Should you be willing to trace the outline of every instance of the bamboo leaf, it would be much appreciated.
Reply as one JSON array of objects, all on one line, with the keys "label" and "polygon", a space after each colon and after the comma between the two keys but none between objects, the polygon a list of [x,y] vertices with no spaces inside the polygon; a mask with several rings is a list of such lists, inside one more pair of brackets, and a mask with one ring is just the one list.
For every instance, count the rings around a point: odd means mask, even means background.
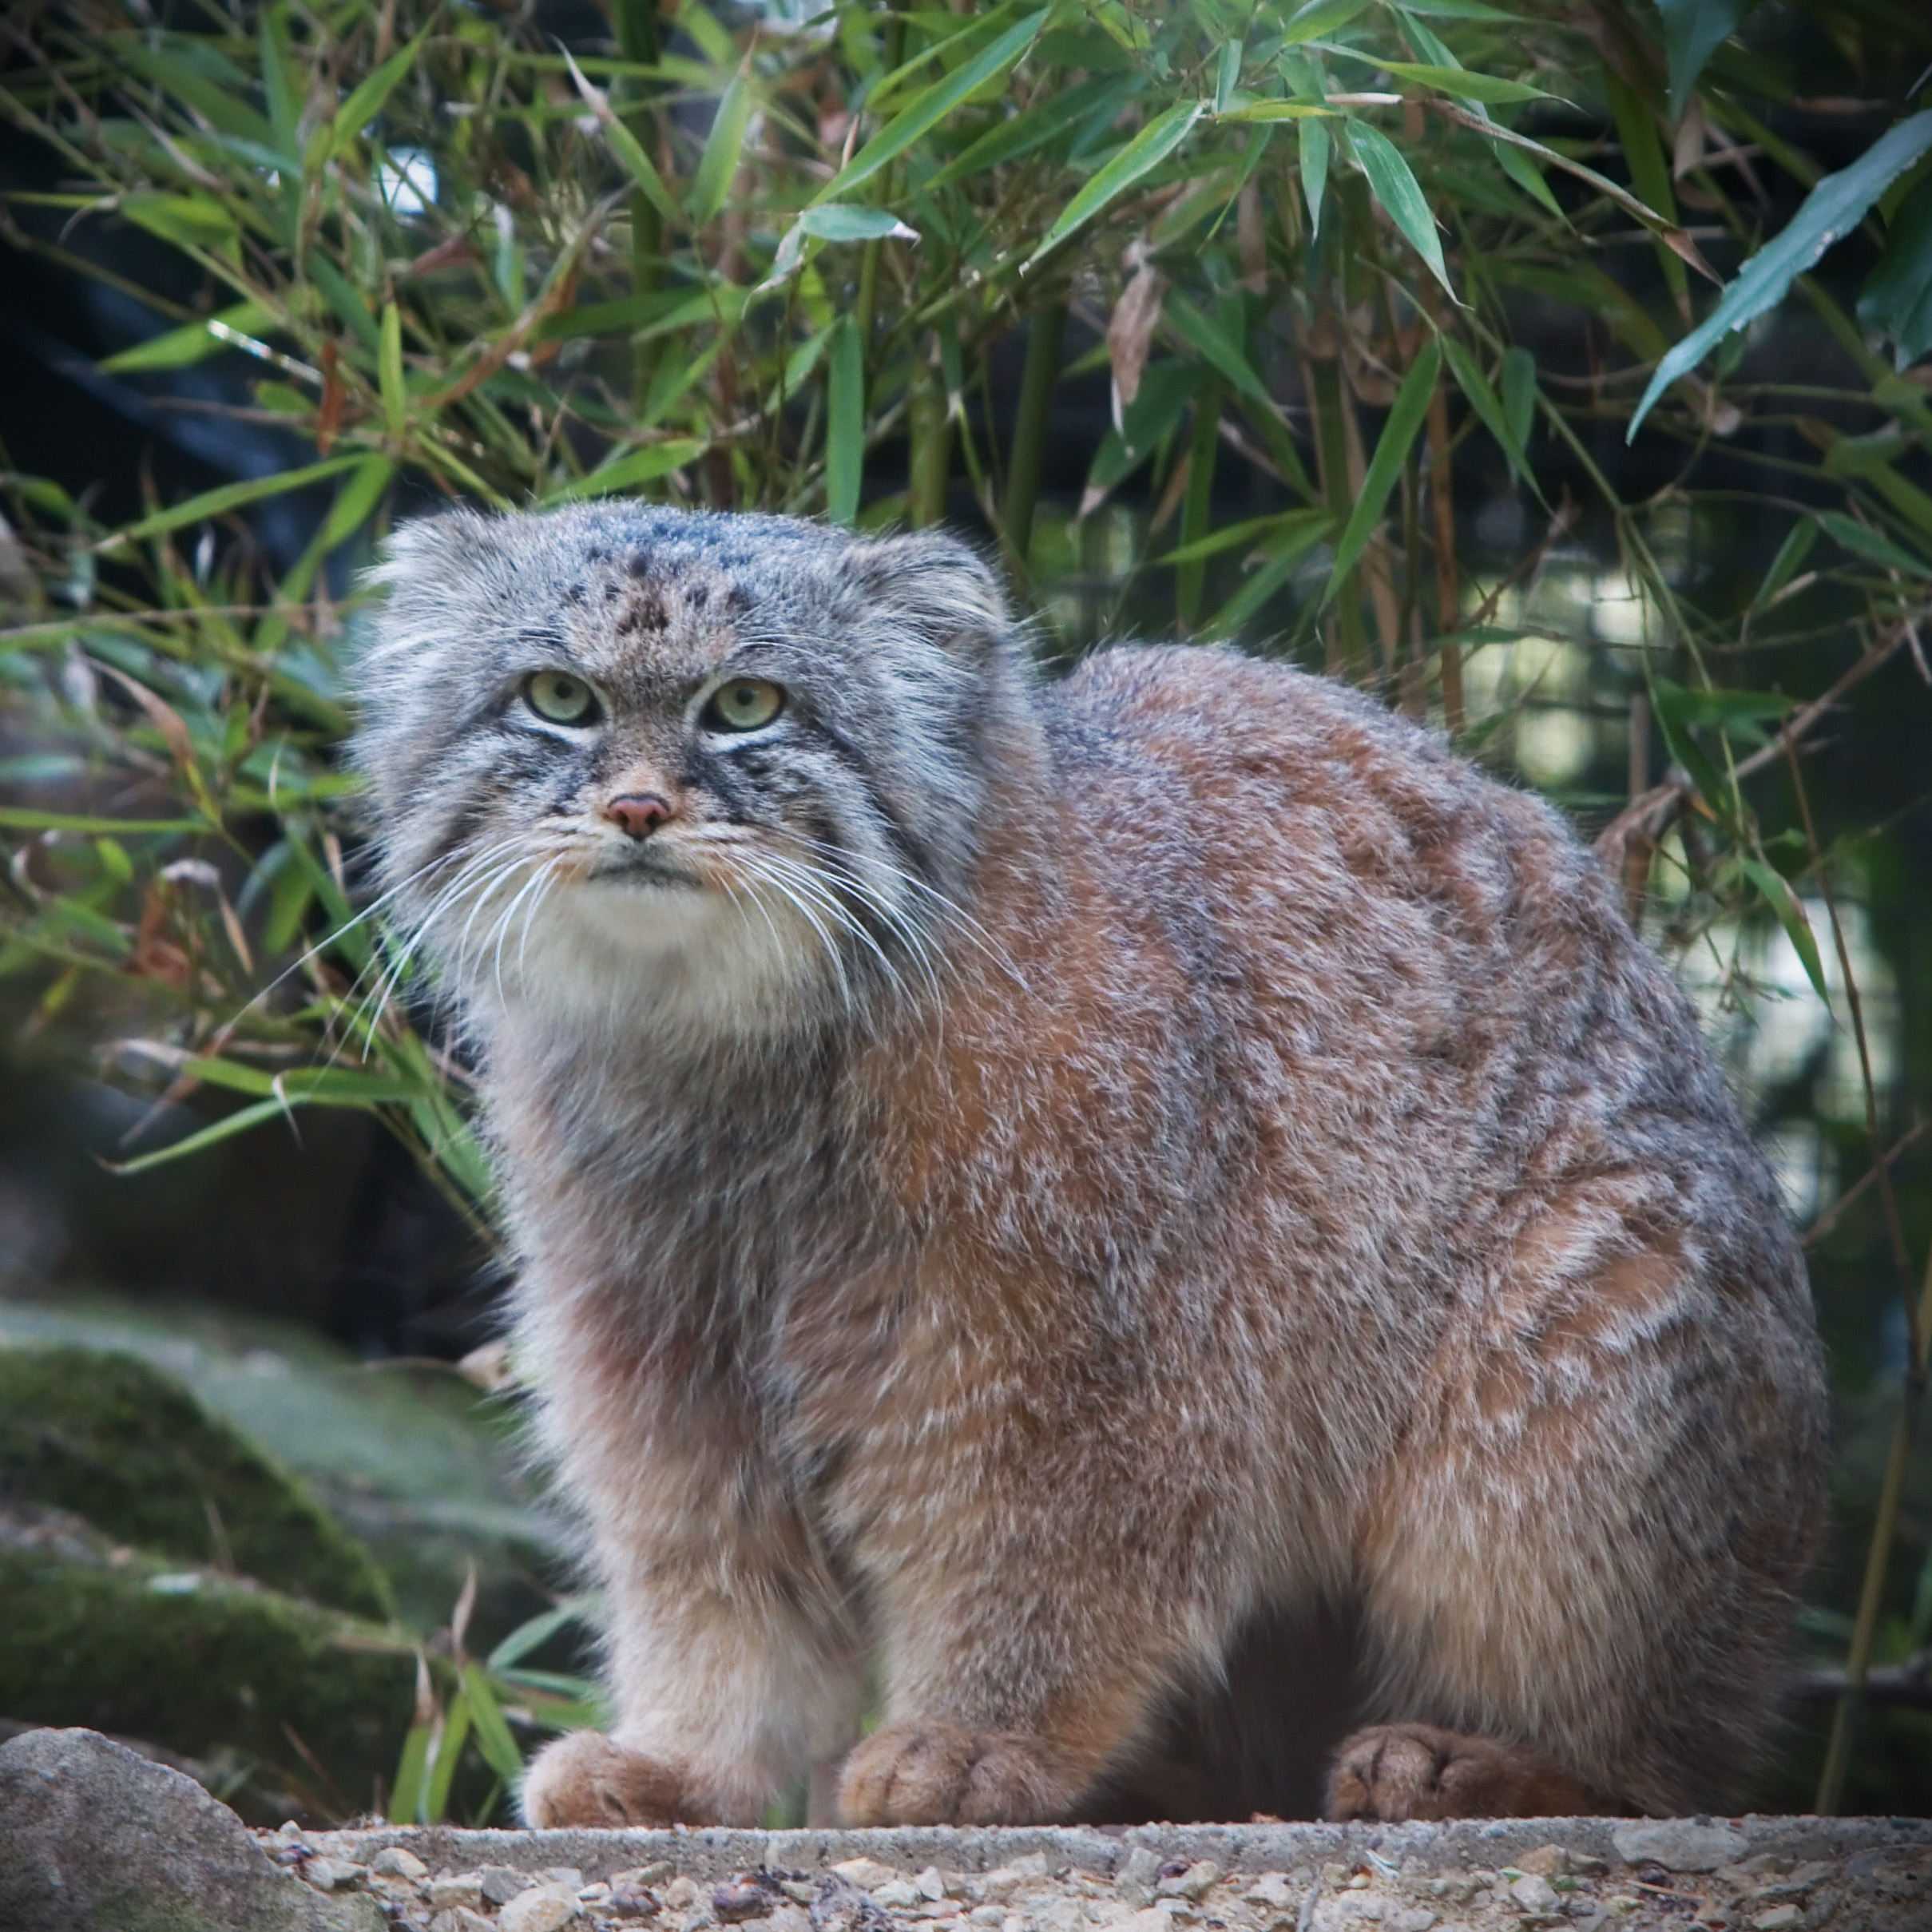
[{"label": "bamboo leaf", "polygon": [[400,1754],[390,1803],[389,1819],[392,1824],[411,1825],[425,1821],[426,1775],[432,1726],[428,1722],[416,1722],[407,1732]]},{"label": "bamboo leaf", "polygon": [[688,200],[693,227],[706,227],[723,207],[740,163],[744,137],[755,100],[749,82],[750,56],[748,53],[720,97]]},{"label": "bamboo leaf", "polygon": [[1553,192],[1535,163],[1523,151],[1509,142],[1496,140],[1490,144],[1498,162],[1506,175],[1552,213],[1563,219],[1563,211]]},{"label": "bamboo leaf", "polygon": [[0,806],[0,827],[25,831],[61,831],[93,835],[175,835],[204,834],[212,829],[206,820],[190,819],[137,819],[69,813],[34,808]]},{"label": "bamboo leaf", "polygon": [[1815,517],[1800,517],[1786,535],[1751,601],[1751,608],[1760,609],[1767,605],[1794,576],[1815,541],[1820,528]]},{"label": "bamboo leaf", "polygon": [[1168,292],[1164,312],[1183,339],[1237,389],[1271,411],[1274,401],[1250,364],[1244,351],[1176,288]]},{"label": "bamboo leaf", "polygon": [[446,1814],[451,1784],[470,1726],[471,1710],[468,1697],[460,1690],[450,1699],[438,1748],[429,1770],[424,1802],[425,1823],[438,1823]]},{"label": "bamboo leaf", "polygon": [[131,1176],[188,1156],[237,1137],[267,1121],[284,1117],[300,1101],[276,1097],[262,1101],[241,1109],[206,1128],[191,1133],[161,1149],[118,1163],[104,1163],[109,1172],[122,1176]]},{"label": "bamboo leaf", "polygon": [[1867,329],[1895,343],[1895,368],[1902,371],[1932,349],[1932,178],[1916,187],[1893,213],[1881,259],[1867,281],[1856,308],[1859,322]]},{"label": "bamboo leaf", "polygon": [[1741,327],[1781,301],[1794,278],[1811,268],[1832,243],[1855,227],[1887,185],[1932,148],[1932,110],[1923,110],[1894,126],[1852,165],[1820,180],[1781,233],[1745,263],[1708,318],[1664,357],[1632,415],[1625,440],[1631,441],[1657,398],[1732,331]]},{"label": "bamboo leaf", "polygon": [[1409,165],[1397,148],[1379,129],[1356,120],[1350,125],[1350,139],[1372,192],[1443,288],[1456,300],[1447,273],[1434,216]]},{"label": "bamboo leaf", "polygon": [[1462,342],[1453,336],[1443,337],[1442,346],[1455,381],[1477,415],[1504,452],[1514,474],[1535,487],[1522,440],[1490,386],[1474,355]]},{"label": "bamboo leaf", "polygon": [[1055,93],[994,126],[941,169],[924,185],[926,192],[1027,154],[1064,135],[1089,114],[1111,116],[1148,84],[1148,77],[1137,72],[1123,75],[1104,75]]},{"label": "bamboo leaf", "polygon": [[1017,24],[954,73],[917,94],[813,200],[820,203],[842,198],[885,167],[992,77],[1017,62],[1026,53],[1050,16],[1051,8],[1034,13]]},{"label": "bamboo leaf", "polygon": [[1329,130],[1318,121],[1308,121],[1298,130],[1303,185],[1311,217],[1311,232],[1319,236],[1321,205],[1328,172],[1332,142]]},{"label": "bamboo leaf", "polygon": [[466,1661],[462,1672],[462,1692],[468,1700],[478,1748],[488,1765],[509,1784],[514,1784],[524,1771],[523,1759],[483,1671],[474,1661]]},{"label": "bamboo leaf", "polygon": [[1759,860],[1741,857],[1740,867],[1768,903],[1787,932],[1815,990],[1829,1009],[1831,998],[1815,937],[1803,906],[1782,875]]},{"label": "bamboo leaf", "polygon": [[274,319],[268,310],[255,302],[247,301],[231,306],[205,320],[197,320],[163,332],[101,361],[97,366],[105,373],[120,374],[191,366],[228,346],[210,326],[216,323],[244,335],[258,335],[273,327]]},{"label": "bamboo leaf", "polygon": [[1669,117],[1673,125],[1681,118],[1692,89],[1716,47],[1732,34],[1755,5],[1755,0],[1657,0],[1663,25],[1668,69]]},{"label": "bamboo leaf", "polygon": [[660,478],[696,458],[707,446],[701,441],[690,438],[674,438],[638,448],[597,470],[545,494],[541,501],[545,506],[609,495]]},{"label": "bamboo leaf", "polygon": [[1432,338],[1424,347],[1403,379],[1369,464],[1360,493],[1339,542],[1323,599],[1324,605],[1333,599],[1348,571],[1355,565],[1378,524],[1426,413],[1441,368],[1442,352],[1438,341]]},{"label": "bamboo leaf", "polygon": [[1297,514],[1305,519],[1268,545],[1268,559],[1203,627],[1204,639],[1235,637],[1266,602],[1287,582],[1303,557],[1333,530],[1333,519],[1325,512]]},{"label": "bamboo leaf", "polygon": [[414,65],[429,33],[426,28],[363,80],[342,102],[331,121],[327,150],[339,159],[349,155],[365,127],[377,119],[391,94]]},{"label": "bamboo leaf", "polygon": [[1306,125],[1341,117],[1339,111],[1315,101],[1268,99],[1253,101],[1217,117],[1221,121],[1236,125],[1267,124],[1294,121]]},{"label": "bamboo leaf", "polygon": [[856,327],[849,315],[840,318],[832,343],[828,377],[827,433],[827,515],[833,522],[849,528],[856,518],[863,482],[865,395],[864,351]]},{"label": "bamboo leaf", "polygon": [[391,301],[385,305],[381,323],[381,340],[379,357],[379,383],[387,426],[390,437],[399,445],[407,428],[408,397],[402,365],[400,315],[396,303]]},{"label": "bamboo leaf", "polygon": [[232,510],[300,488],[359,464],[364,458],[359,454],[331,458],[304,467],[217,487],[111,533],[93,547],[104,551],[196,522],[216,518]]},{"label": "bamboo leaf", "polygon": [[1106,204],[1163,161],[1181,144],[1205,109],[1203,103],[1178,103],[1146,124],[1117,154],[1097,171],[1069,201],[1022,267],[1030,268]]},{"label": "bamboo leaf", "polygon": [[1854,518],[1841,513],[1825,511],[1815,513],[1818,522],[1843,547],[1874,563],[1922,577],[1932,577],[1932,561],[1914,554]]},{"label": "bamboo leaf", "polygon": [[563,56],[579,93],[597,116],[612,149],[634,184],[664,220],[674,223],[680,219],[680,211],[658,171],[637,138],[611,109],[607,96],[589,81],[566,49]]},{"label": "bamboo leaf", "polygon": [[[1295,510],[1249,519],[1212,533],[1148,561],[1152,566],[1163,567],[1200,561],[1236,547],[1251,546],[1272,557],[1292,547],[1298,555],[1327,535],[1335,520],[1327,510],[1317,509]],[[1313,534],[1305,543],[1300,540],[1312,529]]]},{"label": "bamboo leaf", "polygon": [[1502,409],[1517,450],[1525,453],[1533,427],[1537,391],[1536,363],[1531,351],[1516,344],[1504,352],[1501,371]]},{"label": "bamboo leaf", "polygon": [[1511,104],[1532,100],[1556,98],[1547,91],[1523,82],[1459,67],[1390,61],[1377,55],[1361,54],[1354,50],[1336,50],[1351,53],[1403,81],[1436,89],[1462,98],[1492,105]]},{"label": "bamboo leaf", "polygon": [[1283,31],[1283,45],[1292,46],[1327,34],[1364,10],[1369,0],[1311,0],[1288,19]]}]

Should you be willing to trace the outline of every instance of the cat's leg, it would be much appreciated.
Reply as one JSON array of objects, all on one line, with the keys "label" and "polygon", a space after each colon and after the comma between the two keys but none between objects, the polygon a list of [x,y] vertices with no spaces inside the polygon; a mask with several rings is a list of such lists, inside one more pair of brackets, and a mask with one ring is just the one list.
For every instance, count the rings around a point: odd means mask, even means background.
[{"label": "cat's leg", "polygon": [[1347,1740],[1331,1773],[1330,1815],[1382,1819],[1720,1809],[1738,1795],[1774,1721],[1791,1597],[1819,1525],[1821,1403],[1811,1349],[1781,1302],[1803,1288],[1768,1272],[1779,1256],[1652,1232],[1642,1244],[1592,1202],[1537,1223],[1501,1275],[1480,1335],[1444,1352],[1366,1512],[1359,1549],[1365,1625],[1389,1723]]},{"label": "cat's leg", "polygon": [[607,1625],[605,1677],[616,1714],[609,1736],[583,1731],[558,1739],[534,1760],[522,1787],[522,1812],[532,1826],[756,1823],[768,1805],[811,1764],[840,1751],[857,1728],[863,1658],[844,1613],[844,1597],[779,1477],[752,1444],[708,1435],[705,1417],[670,1406],[660,1426],[633,1426],[601,1454],[589,1454],[586,1433],[563,1443],[554,1415],[545,1430],[560,1445],[566,1482],[589,1515]]},{"label": "cat's leg", "polygon": [[1075,1814],[1082,1795],[1152,1744],[1174,1688],[1212,1674],[1235,1619],[1194,1597],[1179,1547],[1126,1547],[1118,1532],[1118,1496],[1082,1498],[1080,1478],[1037,1471],[997,1483],[946,1521],[935,1550],[907,1544],[891,1569],[868,1566],[887,1697],[883,1724],[847,1756],[840,1782],[839,1812],[844,1824],[1017,1824],[1061,1821]]}]

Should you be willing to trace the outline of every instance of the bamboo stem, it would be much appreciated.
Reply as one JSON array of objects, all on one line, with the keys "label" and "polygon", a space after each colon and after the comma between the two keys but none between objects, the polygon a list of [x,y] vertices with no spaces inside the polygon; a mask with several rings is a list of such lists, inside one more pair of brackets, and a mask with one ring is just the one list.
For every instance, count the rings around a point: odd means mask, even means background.
[{"label": "bamboo stem", "polygon": [[1003,531],[1009,556],[1022,572],[1029,568],[1033,530],[1054,391],[1058,381],[1067,310],[1064,302],[1054,302],[1036,311],[1030,325],[1015,428],[1008,462]]},{"label": "bamboo stem", "polygon": [[[659,286],[663,249],[662,218],[657,208],[641,190],[629,196],[633,294],[641,296],[654,291]],[[639,65],[655,65],[660,58],[657,0],[613,0],[621,58]],[[636,345],[633,360],[633,410],[642,413],[662,346],[661,339],[650,338]],[[647,103],[623,115],[625,125],[649,153],[655,147],[657,115]]]},{"label": "bamboo stem", "polygon": [[914,373],[909,399],[908,420],[910,442],[910,519],[914,528],[926,528],[942,522],[945,515],[952,447],[952,426],[943,375],[938,365],[936,340],[933,353]]},{"label": "bamboo stem", "polygon": [[[1216,375],[1205,378],[1194,407],[1180,542],[1184,545],[1208,536],[1212,521],[1212,497],[1224,385]],[[1183,633],[1192,633],[1199,622],[1205,574],[1205,560],[1199,559],[1176,566],[1176,616]]]}]

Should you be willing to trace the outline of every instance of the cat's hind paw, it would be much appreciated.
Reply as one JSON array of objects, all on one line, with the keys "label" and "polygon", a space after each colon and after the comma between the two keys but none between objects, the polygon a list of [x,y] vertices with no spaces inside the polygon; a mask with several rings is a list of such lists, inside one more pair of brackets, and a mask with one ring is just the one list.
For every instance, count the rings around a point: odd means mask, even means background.
[{"label": "cat's hind paw", "polygon": [[566,1734],[545,1748],[530,1765],[521,1785],[520,1805],[526,1823],[533,1828],[661,1827],[673,1823],[701,1824],[715,1822],[707,1808],[691,1802],[676,1774],[655,1759],[625,1748],[597,1732],[580,1731]]},{"label": "cat's hind paw", "polygon": [[888,1725],[861,1742],[847,1757],[840,1780],[839,1808],[842,1822],[848,1827],[937,1824],[1003,1825],[1049,1823],[1065,1814],[1070,1796],[1049,1744],[1021,1732],[978,1732],[950,1723],[930,1722]]},{"label": "cat's hind paw", "polygon": [[1402,1724],[1366,1728],[1346,1740],[1336,1753],[1328,1784],[1326,1815],[1332,1821],[1367,1820],[1388,1823],[1462,1818],[1589,1815],[1618,1809],[1572,1776],[1521,1748],[1418,1724]]}]

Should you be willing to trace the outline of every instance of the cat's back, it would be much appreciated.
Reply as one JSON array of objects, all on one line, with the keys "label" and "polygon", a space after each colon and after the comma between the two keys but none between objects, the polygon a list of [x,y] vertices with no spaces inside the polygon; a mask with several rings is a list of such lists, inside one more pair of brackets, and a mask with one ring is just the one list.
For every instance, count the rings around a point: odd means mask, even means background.
[{"label": "cat's back", "polygon": [[1617,914],[1607,881],[1551,807],[1483,773],[1433,734],[1341,683],[1223,649],[1118,648],[1092,655],[1046,700],[1057,769],[1098,849],[1131,866],[1136,885],[1206,917],[1231,951],[1287,946],[1301,966],[1324,965],[1379,982],[1393,971],[1418,991],[1425,979],[1481,978],[1491,1002],[1510,991],[1494,977],[1509,962],[1513,980],[1616,964],[1656,977]]}]

